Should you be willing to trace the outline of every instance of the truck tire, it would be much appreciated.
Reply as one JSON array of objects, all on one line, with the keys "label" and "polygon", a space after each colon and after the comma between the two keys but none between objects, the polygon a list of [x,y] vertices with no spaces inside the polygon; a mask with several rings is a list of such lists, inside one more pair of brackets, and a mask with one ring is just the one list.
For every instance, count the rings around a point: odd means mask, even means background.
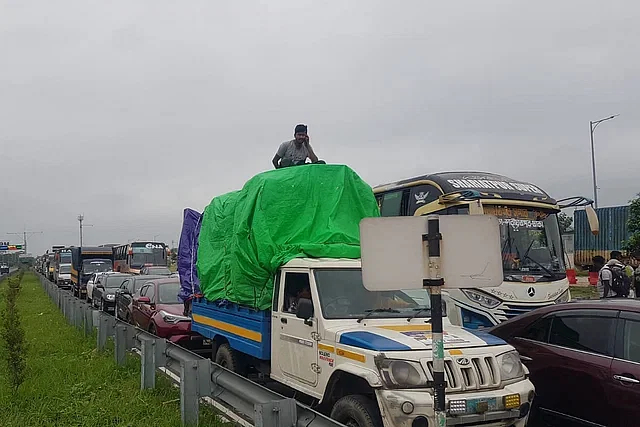
[{"label": "truck tire", "polygon": [[219,346],[215,358],[215,363],[229,370],[242,375],[244,374],[241,362],[239,360],[239,356],[236,351],[232,349],[228,343],[226,343]]},{"label": "truck tire", "polygon": [[375,402],[365,396],[359,395],[350,395],[342,398],[336,402],[331,412],[331,418],[350,427],[383,427],[381,416]]}]

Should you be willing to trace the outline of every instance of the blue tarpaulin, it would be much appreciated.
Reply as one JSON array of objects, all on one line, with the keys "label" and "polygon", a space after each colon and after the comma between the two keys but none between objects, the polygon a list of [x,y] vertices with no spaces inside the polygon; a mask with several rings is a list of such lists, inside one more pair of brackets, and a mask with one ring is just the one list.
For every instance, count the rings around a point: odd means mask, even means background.
[{"label": "blue tarpaulin", "polygon": [[198,246],[198,239],[200,231],[202,219],[202,214],[190,208],[185,208],[183,216],[183,225],[178,248],[177,269],[180,277],[181,289],[178,296],[183,302],[188,300],[193,296],[201,293],[196,269],[196,265]]}]

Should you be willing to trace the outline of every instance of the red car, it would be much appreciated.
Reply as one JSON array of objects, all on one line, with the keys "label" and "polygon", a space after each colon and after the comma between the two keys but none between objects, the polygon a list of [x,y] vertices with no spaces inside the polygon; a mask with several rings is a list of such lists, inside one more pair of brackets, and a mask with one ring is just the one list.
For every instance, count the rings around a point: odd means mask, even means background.
[{"label": "red car", "polygon": [[203,337],[196,333],[191,331],[191,319],[183,314],[184,306],[177,296],[180,290],[180,281],[176,278],[150,280],[142,286],[133,299],[131,310],[132,321],[136,326],[162,338],[166,338],[173,342],[183,346],[192,348],[201,346],[203,342]]},{"label": "red car", "polygon": [[581,301],[548,306],[517,317],[492,328],[489,332],[505,340],[517,349],[523,362],[530,371],[530,378],[536,388],[536,397],[533,404],[531,425],[544,425],[548,423],[559,426],[585,425],[610,427],[640,425],[640,301],[631,299],[608,299],[597,301]]}]

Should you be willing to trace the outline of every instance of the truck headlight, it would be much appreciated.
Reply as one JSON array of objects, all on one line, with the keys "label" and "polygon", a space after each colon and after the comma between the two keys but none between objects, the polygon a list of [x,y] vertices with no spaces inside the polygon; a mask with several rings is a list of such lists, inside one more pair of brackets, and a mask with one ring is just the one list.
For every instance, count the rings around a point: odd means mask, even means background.
[{"label": "truck headlight", "polygon": [[570,297],[569,289],[566,290],[566,291],[562,293],[559,297],[555,299],[555,302],[556,304],[565,303],[569,301]]},{"label": "truck headlight", "polygon": [[475,302],[486,308],[494,308],[501,304],[501,300],[490,295],[486,293],[473,289],[462,289],[462,291],[470,300]]},{"label": "truck headlight", "polygon": [[497,363],[499,364],[501,373],[501,380],[505,382],[516,379],[524,378],[524,371],[523,366],[517,351],[513,350],[502,354],[497,357]]},{"label": "truck headlight", "polygon": [[192,320],[188,317],[172,314],[169,313],[163,310],[159,311],[159,313],[165,322],[175,324],[182,321],[189,321]]},{"label": "truck headlight", "polygon": [[113,294],[106,294],[105,299],[109,301],[111,301],[115,300],[115,295]]},{"label": "truck headlight", "polygon": [[386,385],[395,388],[408,388],[424,386],[428,385],[428,380],[424,370],[418,362],[414,362],[402,360],[387,359],[383,359],[377,363],[382,378]]}]

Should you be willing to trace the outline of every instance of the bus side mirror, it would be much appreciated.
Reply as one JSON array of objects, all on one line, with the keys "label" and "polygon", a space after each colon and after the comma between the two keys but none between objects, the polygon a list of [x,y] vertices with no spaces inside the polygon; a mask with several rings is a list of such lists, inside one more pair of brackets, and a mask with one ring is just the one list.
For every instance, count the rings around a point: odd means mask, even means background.
[{"label": "bus side mirror", "polygon": [[590,206],[586,206],[585,209],[588,223],[591,231],[593,235],[598,235],[599,233],[599,220],[597,216],[597,214],[594,208]]}]

